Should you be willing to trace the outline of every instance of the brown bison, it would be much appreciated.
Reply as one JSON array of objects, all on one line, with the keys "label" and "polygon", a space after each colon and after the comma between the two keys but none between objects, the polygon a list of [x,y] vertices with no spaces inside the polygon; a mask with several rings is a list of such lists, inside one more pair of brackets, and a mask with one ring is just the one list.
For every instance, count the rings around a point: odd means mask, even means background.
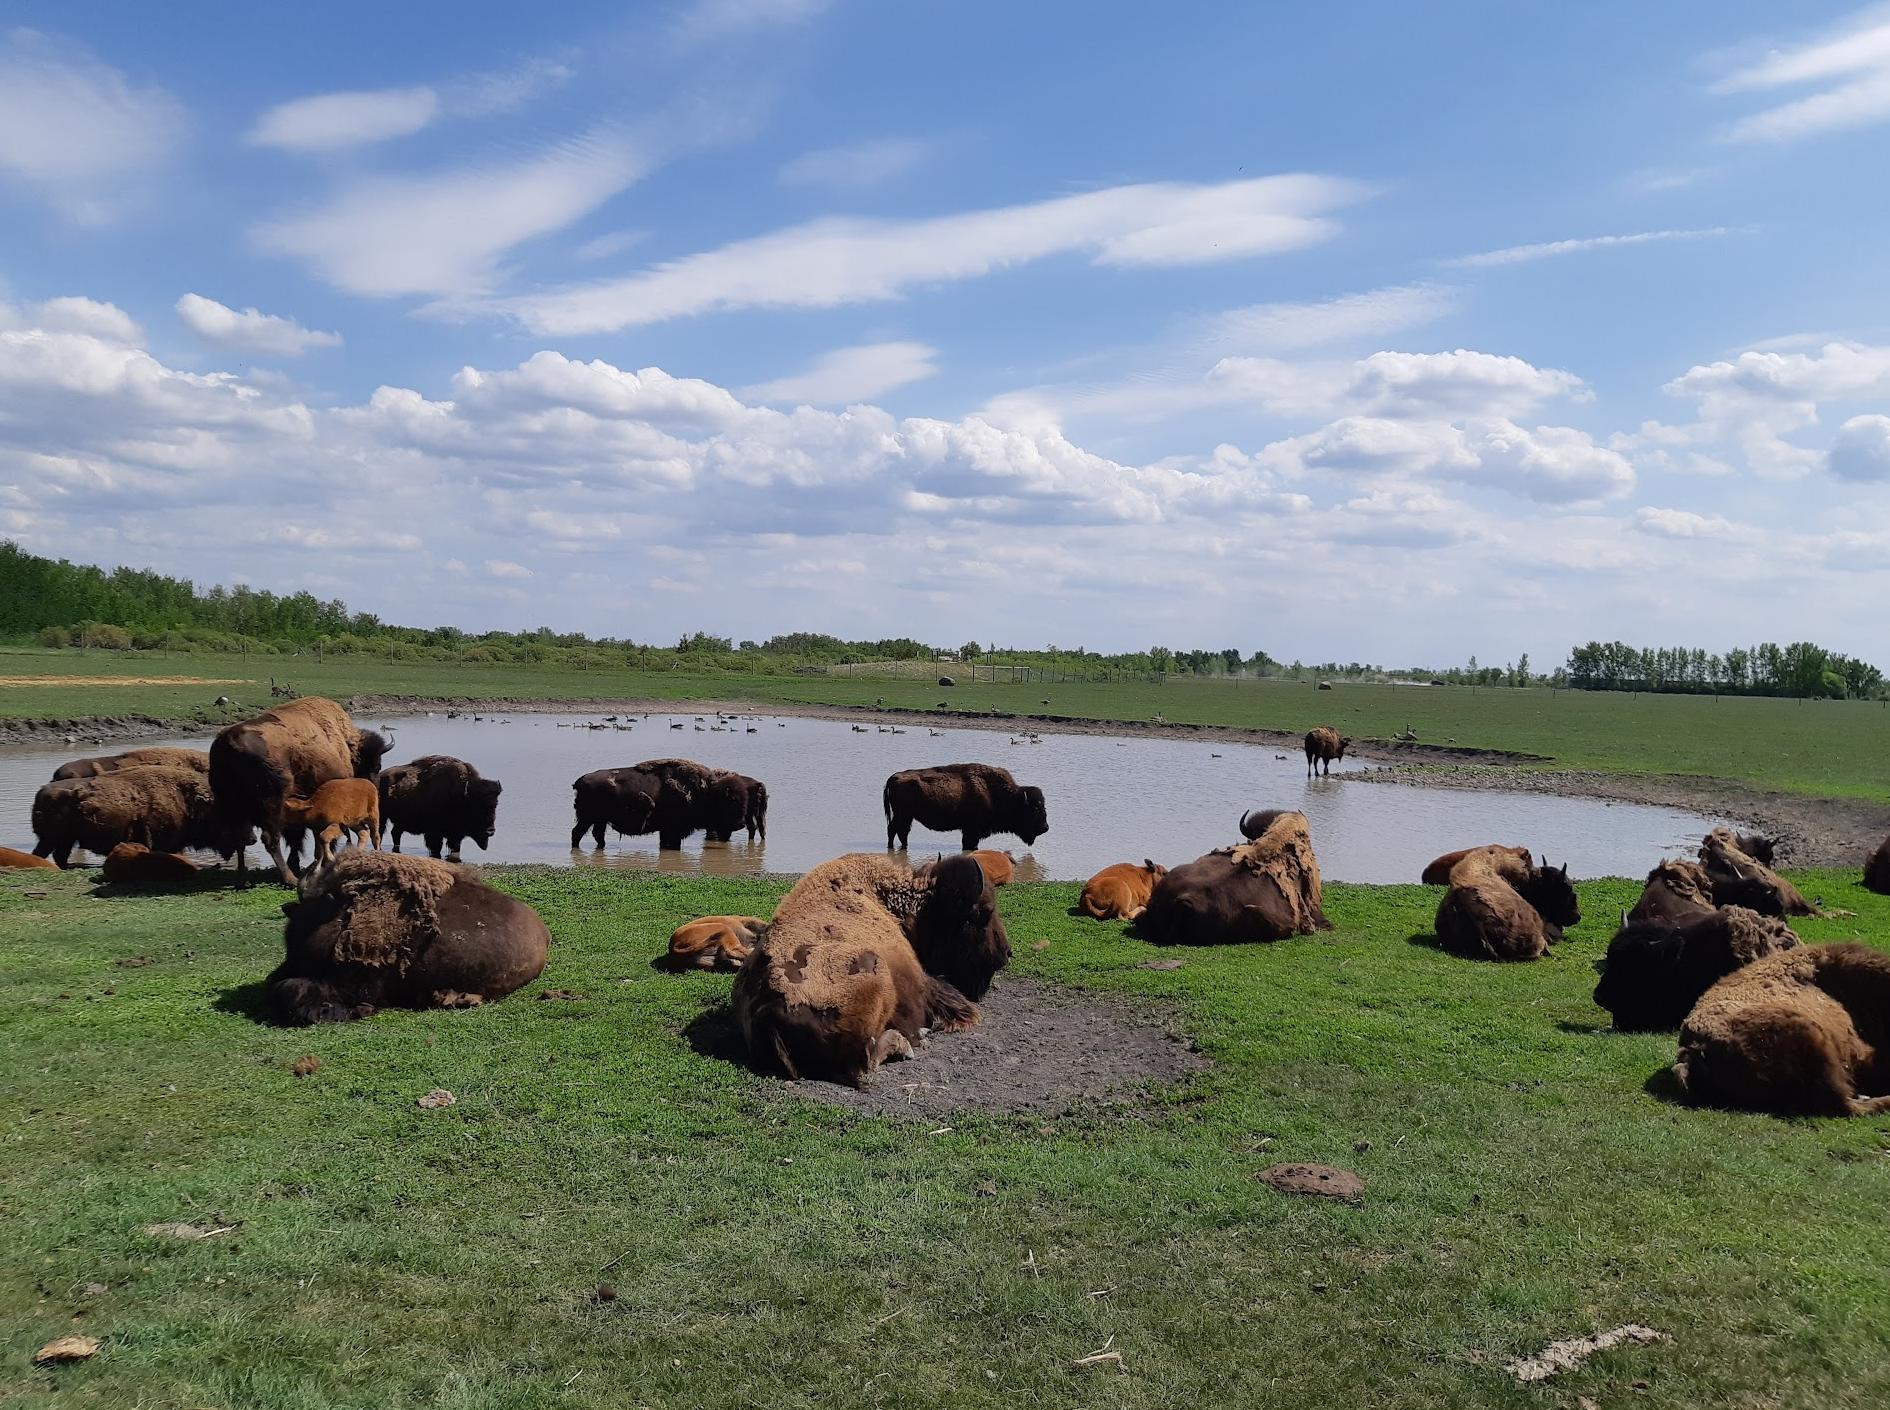
[{"label": "brown bison", "polygon": [[1222,849],[1167,871],[1155,884],[1136,926],[1137,934],[1156,943],[1206,945],[1274,940],[1333,928],[1323,913],[1321,879],[1305,816],[1295,811],[1278,814],[1256,841]]},{"label": "brown bison", "polygon": [[1707,991],[1684,1020],[1673,1073],[1689,1100],[1701,1104],[1791,1115],[1867,1116],[1890,1112],[1890,1108],[1890,956],[1862,944],[1810,945],[1771,954],[1731,973]]},{"label": "brown bison", "polygon": [[[220,811],[228,822],[257,828],[284,884],[294,885],[291,863],[299,870],[303,830],[285,817],[283,803],[292,796],[307,797],[328,780],[351,778],[375,779],[388,743],[378,732],[357,729],[339,703],[320,697],[302,697],[224,729],[211,744],[209,778]],[[239,853],[239,870],[247,867]]]},{"label": "brown bison", "polygon": [[305,829],[317,835],[316,857],[326,861],[344,834],[349,842],[357,846],[368,840],[377,851],[380,847],[381,831],[377,782],[359,778],[331,779],[319,787],[307,798],[286,798],[281,805],[285,822],[291,829]]},{"label": "brown bison", "polygon": [[707,840],[727,842],[738,829],[765,836],[766,790],[757,780],[685,759],[655,759],[624,768],[596,770],[573,782],[575,818],[570,844],[576,848],[586,830],[591,832],[595,845],[602,847],[607,827],[627,836],[657,832],[662,850],[680,849],[688,835],[701,829]]},{"label": "brown bison", "polygon": [[267,979],[268,997],[278,1021],[292,1025],[346,1021],[371,1015],[381,1008],[469,1007],[505,996],[540,975],[546,961],[551,936],[534,909],[460,870],[436,860],[355,849],[307,872],[295,900],[285,904],[285,959]]},{"label": "brown bison", "polygon": [[995,888],[1009,884],[1015,875],[1015,860],[1008,852],[988,849],[979,849],[969,853],[984,872],[991,885]]},{"label": "brown bison", "polygon": [[1795,948],[1799,940],[1782,919],[1761,916],[1740,906],[1691,914],[1680,921],[1627,919],[1610,942],[1593,996],[1595,1004],[1611,1012],[1616,1030],[1651,1031],[1677,1028],[1701,997],[1715,982],[1745,965],[1777,951]]},{"label": "brown bison", "polygon": [[1165,867],[1145,859],[1142,864],[1118,863],[1106,867],[1091,877],[1084,885],[1077,904],[1079,913],[1097,919],[1119,919],[1134,921],[1146,910],[1155,886],[1168,872]]},{"label": "brown bison", "polygon": [[52,775],[54,781],[97,776],[132,767],[172,767],[193,769],[208,773],[209,757],[205,751],[178,747],[148,747],[130,750],[116,755],[92,757],[74,760],[60,766]]},{"label": "brown bison", "polygon": [[[1750,840],[1725,828],[1717,828],[1701,843],[1700,861],[1711,882],[1715,905],[1741,905],[1767,916],[1811,916],[1820,913],[1791,883],[1785,880],[1743,845]],[[1769,851],[1770,843],[1764,843],[1759,850]]]},{"label": "brown bison", "polygon": [[701,970],[732,972],[740,969],[768,924],[764,919],[747,916],[721,915],[698,918],[677,928],[670,937],[666,953],[655,961],[656,967],[674,972]]},{"label": "brown bison", "polygon": [[1509,961],[1535,960],[1562,939],[1563,929],[1580,923],[1579,905],[1565,867],[1537,866],[1501,847],[1476,850],[1455,865],[1449,876],[1450,889],[1440,904],[1435,921],[1435,932],[1446,949],[1474,958]]},{"label": "brown bison", "polygon": [[1886,839],[1873,854],[1866,864],[1863,877],[1863,886],[1877,894],[1890,894],[1890,839]]},{"label": "brown bison", "polygon": [[907,847],[914,821],[932,831],[960,831],[962,847],[966,852],[977,850],[986,836],[1003,832],[1018,836],[1028,847],[1048,830],[1045,796],[1040,787],[1018,785],[1008,770],[992,765],[968,763],[901,771],[888,776],[882,794],[889,849]]},{"label": "brown bison", "polygon": [[1648,874],[1641,896],[1627,918],[1628,923],[1655,921],[1678,923],[1712,912],[1716,905],[1712,880],[1700,863],[1681,860],[1666,860],[1656,865]]},{"label": "brown bison", "polygon": [[198,873],[199,867],[187,858],[173,853],[156,851],[137,843],[126,842],[116,845],[105,858],[101,873],[104,881],[114,884],[132,886],[168,884],[186,880]]},{"label": "brown bison", "polygon": [[0,847],[0,869],[12,868],[25,869],[57,869],[57,864],[46,857],[6,847]]},{"label": "brown bison", "polygon": [[976,1003],[1011,952],[988,879],[972,858],[958,854],[913,870],[893,858],[854,853],[807,872],[779,904],[765,935],[735,979],[732,1005],[752,1058],[761,1067],[791,1077],[823,1077],[858,1087],[888,1058],[910,1055],[926,1030],[948,1032],[972,1027],[980,1020]]},{"label": "brown bison", "polygon": [[383,827],[392,832],[392,850],[400,852],[403,833],[420,834],[431,857],[441,857],[443,846],[450,857],[457,859],[468,837],[485,851],[495,830],[496,810],[503,787],[498,780],[484,779],[473,765],[449,756],[431,755],[382,770],[379,780],[380,805]]},{"label": "brown bison", "polygon": [[1441,855],[1426,866],[1421,873],[1421,882],[1428,885],[1449,884],[1450,873],[1457,864],[1473,853],[1488,851],[1506,852],[1526,862],[1530,860],[1531,854],[1528,848],[1519,846],[1505,846],[1501,844],[1486,844],[1485,846],[1462,849]]},{"label": "brown bison", "polygon": [[192,847],[212,850],[226,858],[240,855],[253,836],[248,826],[228,818],[217,809],[207,775],[194,769],[142,767],[46,784],[39,789],[32,804],[32,826],[38,840],[34,853],[66,868],[75,847],[104,856],[121,842],[135,842],[159,852],[175,853]]},{"label": "brown bison", "polygon": [[1317,768],[1322,767],[1324,773],[1329,774],[1331,763],[1342,760],[1351,742],[1348,738],[1340,736],[1336,729],[1328,725],[1322,725],[1307,733],[1304,740],[1304,748],[1308,769],[1308,777],[1313,776]]}]

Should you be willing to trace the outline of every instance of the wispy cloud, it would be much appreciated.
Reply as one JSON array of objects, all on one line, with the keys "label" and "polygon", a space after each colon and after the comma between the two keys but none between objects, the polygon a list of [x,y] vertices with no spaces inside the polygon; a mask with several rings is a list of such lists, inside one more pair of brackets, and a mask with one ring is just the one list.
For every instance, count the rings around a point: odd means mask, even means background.
[{"label": "wispy cloud", "polygon": [[915,138],[888,137],[807,152],[782,165],[778,178],[784,185],[814,185],[838,188],[861,188],[879,184],[910,171],[929,158],[937,144]]},{"label": "wispy cloud", "polygon": [[1569,239],[1513,246],[1445,260],[1448,267],[1465,268],[1490,267],[1524,263],[1594,250],[1684,240],[1715,238],[1732,233],[1730,226],[1693,229],[1673,229]]},{"label": "wispy cloud", "polygon": [[1758,92],[1804,85],[1825,85],[1819,92],[1754,113],[1735,124],[1729,134],[1731,140],[1783,142],[1890,120],[1890,7],[1878,5],[1851,17],[1843,26],[1811,42],[1769,53],[1764,59],[1735,70],[1715,86],[1722,93]]},{"label": "wispy cloud", "polygon": [[248,137],[250,144],[304,152],[328,151],[374,143],[416,133],[432,122],[439,109],[439,95],[428,86],[384,90],[328,93],[285,102],[266,111]]},{"label": "wispy cloud", "polygon": [[187,293],[177,301],[176,310],[183,322],[199,337],[217,345],[258,356],[293,357],[315,348],[338,346],[344,341],[339,333],[306,329],[292,318],[262,313],[253,307],[240,312],[197,293]]},{"label": "wispy cloud", "polygon": [[1255,351],[1290,351],[1362,339],[1382,338],[1433,322],[1457,309],[1457,291],[1440,285],[1418,284],[1383,288],[1313,302],[1260,304],[1221,312],[1206,323],[1206,343],[1217,346],[1235,345]]},{"label": "wispy cloud", "polygon": [[693,0],[675,16],[671,31],[673,39],[682,47],[686,47],[794,26],[810,20],[830,8],[833,0]]},{"label": "wispy cloud", "polygon": [[772,403],[805,403],[815,405],[842,405],[869,400],[899,387],[935,376],[937,350],[921,342],[896,341],[836,349],[825,354],[800,373],[742,389],[741,395],[752,401]]}]

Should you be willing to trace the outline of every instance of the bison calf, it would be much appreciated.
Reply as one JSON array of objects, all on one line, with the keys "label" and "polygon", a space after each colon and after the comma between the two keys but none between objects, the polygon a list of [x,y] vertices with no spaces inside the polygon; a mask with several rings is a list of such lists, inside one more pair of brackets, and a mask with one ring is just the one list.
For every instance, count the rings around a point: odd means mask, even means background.
[{"label": "bison calf", "polygon": [[1145,859],[1142,864],[1118,863],[1104,868],[1085,882],[1076,907],[1081,913],[1095,919],[1120,919],[1134,921],[1146,910],[1156,884],[1168,873],[1165,867]]},{"label": "bison calf", "polygon": [[322,784],[308,798],[285,798],[281,805],[285,828],[293,830],[305,829],[317,835],[316,853],[318,860],[327,861],[343,833],[357,847],[366,839],[379,850],[381,827],[377,782],[358,778],[332,779]]},{"label": "bison calf", "polygon": [[655,967],[673,972],[700,970],[728,972],[739,970],[749,957],[753,946],[767,927],[768,921],[748,916],[721,915],[698,918],[677,928],[670,936],[666,953],[655,961]]},{"label": "bison calf", "polygon": [[1449,884],[1451,873],[1455,866],[1473,854],[1492,851],[1508,853],[1527,863],[1532,855],[1527,847],[1507,846],[1500,844],[1487,844],[1480,847],[1466,848],[1441,855],[1426,866],[1421,873],[1421,882],[1428,885]]},{"label": "bison calf", "polygon": [[0,869],[8,868],[29,869],[57,869],[57,864],[46,857],[6,847],[0,847]]},{"label": "bison calf", "polygon": [[1739,906],[1693,914],[1678,922],[1627,919],[1610,942],[1593,996],[1595,1004],[1610,1011],[1616,1030],[1647,1031],[1677,1028],[1701,997],[1717,980],[1766,955],[1798,946],[1798,938],[1783,920],[1761,916]]},{"label": "bison calf", "polygon": [[172,853],[156,851],[137,843],[120,843],[106,856],[102,869],[103,881],[114,884],[132,886],[169,884],[188,879],[198,873],[199,867],[188,858]]}]

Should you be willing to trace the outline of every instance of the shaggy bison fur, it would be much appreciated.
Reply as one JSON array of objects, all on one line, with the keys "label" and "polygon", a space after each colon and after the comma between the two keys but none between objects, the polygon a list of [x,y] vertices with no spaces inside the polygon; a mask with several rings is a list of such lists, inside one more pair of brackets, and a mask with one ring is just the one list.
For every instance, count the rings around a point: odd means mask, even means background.
[{"label": "shaggy bison fur", "polygon": [[485,850],[495,832],[497,806],[503,788],[499,781],[483,778],[472,764],[450,756],[430,755],[382,771],[379,780],[380,808],[383,827],[391,833],[393,851],[400,852],[402,835],[410,832],[422,836],[430,856],[440,858],[443,846],[450,856],[457,859],[467,838]]},{"label": "shaggy bison fur", "polygon": [[239,856],[252,837],[249,827],[218,812],[207,775],[199,770],[147,766],[46,784],[39,789],[32,804],[32,826],[37,839],[35,854],[66,868],[75,847],[104,856],[122,842],[138,843],[158,852],[175,853],[192,847],[215,851],[224,857]]},{"label": "shaggy bison fur", "polygon": [[152,850],[140,843],[118,843],[105,858],[101,873],[104,881],[117,885],[136,886],[169,884],[189,879],[199,871],[198,866],[188,858],[172,853]]},{"label": "shaggy bison fur", "polygon": [[1806,1116],[1878,1115],[1890,1107],[1890,956],[1859,943],[1803,946],[1763,957],[1721,979],[1701,997],[1683,1024],[1673,1073],[1689,1100],[1700,1104]]},{"label": "shaggy bison fur", "polygon": [[[1767,916],[1813,916],[1819,911],[1793,886],[1742,844],[1750,840],[1721,827],[1709,834],[1700,847],[1700,862],[1710,880],[1715,905],[1740,905]],[[1770,844],[1760,839],[1762,850],[1770,854]]]},{"label": "shaggy bison fur", "polygon": [[78,759],[62,765],[52,775],[54,781],[98,776],[131,767],[170,767],[194,769],[208,773],[209,757],[205,751],[176,747],[148,747],[130,750],[119,754]]},{"label": "shaggy bison fur", "polygon": [[1255,841],[1219,850],[1168,871],[1156,882],[1136,926],[1137,934],[1156,943],[1203,945],[1271,941],[1333,928],[1323,913],[1321,879],[1305,816],[1296,812],[1279,812]]},{"label": "shaggy bison fur", "polygon": [[1614,1028],[1625,1031],[1651,1031],[1677,1028],[1707,989],[1723,977],[1762,957],[1798,946],[1798,938],[1781,918],[1764,917],[1741,906],[1695,913],[1680,920],[1627,920],[1609,943],[1593,1002],[1612,1013]]},{"label": "shaggy bison fur", "polygon": [[1441,855],[1426,866],[1421,873],[1421,883],[1431,885],[1448,885],[1451,872],[1457,864],[1473,853],[1491,851],[1506,852],[1528,863],[1532,855],[1526,847],[1488,844],[1481,847],[1461,849]]},{"label": "shaggy bison fur", "polygon": [[1435,921],[1435,932],[1446,949],[1473,958],[1512,961],[1537,959],[1562,938],[1563,929],[1580,922],[1579,905],[1565,867],[1538,866],[1501,846],[1475,850],[1456,864],[1449,876],[1450,888],[1440,904]]},{"label": "shaggy bison fur", "polygon": [[1009,943],[985,872],[968,855],[951,856],[915,869],[883,856],[851,854],[806,872],[779,904],[765,935],[735,979],[732,1005],[754,1063],[792,1077],[824,1077],[858,1087],[884,1060],[910,1054],[925,1031],[955,1031],[975,1026],[980,1014],[973,1000],[987,990],[992,977],[1010,958]]},{"label": "shaggy bison fur", "polygon": [[285,904],[285,959],[267,979],[268,998],[279,1022],[296,1025],[353,1020],[386,1008],[468,1007],[509,994],[542,973],[551,938],[534,909],[442,861],[355,849],[307,872],[295,901]]},{"label": "shaggy bison fur", "polygon": [[766,920],[748,916],[720,915],[698,918],[677,928],[670,937],[666,953],[655,961],[655,967],[675,972],[698,970],[732,972],[740,969],[768,924]]},{"label": "shaggy bison fur", "polygon": [[1322,767],[1324,772],[1329,774],[1331,762],[1342,760],[1351,741],[1329,725],[1322,725],[1308,732],[1304,740],[1304,745],[1309,777]]},{"label": "shaggy bison fur", "polygon": [[1648,874],[1641,896],[1627,918],[1630,923],[1657,921],[1676,923],[1710,913],[1715,907],[1712,879],[1700,863],[1681,860],[1666,860],[1656,865]]},{"label": "shaggy bison fur", "polygon": [[1104,868],[1086,882],[1078,900],[1077,909],[1081,914],[1097,919],[1135,920],[1146,910],[1156,885],[1167,873],[1166,867],[1146,859],[1142,864],[1118,863]]},{"label": "shaggy bison fur", "polygon": [[966,763],[902,771],[888,776],[882,794],[889,849],[906,847],[914,821],[932,831],[960,831],[963,851],[976,851],[985,837],[1000,833],[1014,834],[1029,847],[1048,830],[1045,796],[1040,787],[1018,785],[1007,769],[986,764]]},{"label": "shaggy bison fur", "polygon": [[575,821],[570,844],[576,848],[588,830],[596,846],[603,846],[607,828],[628,836],[657,832],[662,850],[679,849],[688,835],[700,829],[710,841],[729,841],[736,830],[765,837],[766,789],[758,780],[684,759],[655,759],[628,767],[593,771],[573,781]]}]

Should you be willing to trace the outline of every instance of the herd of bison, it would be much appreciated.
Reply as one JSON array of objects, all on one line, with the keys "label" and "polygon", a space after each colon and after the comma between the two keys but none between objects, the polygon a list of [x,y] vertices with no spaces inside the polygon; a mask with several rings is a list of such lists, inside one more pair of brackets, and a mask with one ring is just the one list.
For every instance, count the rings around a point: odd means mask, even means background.
[{"label": "herd of bison", "polygon": [[[541,974],[552,937],[535,910],[450,864],[468,838],[484,848],[493,834],[501,786],[461,760],[435,755],[383,769],[388,743],[331,700],[305,697],[224,729],[207,750],[145,749],[64,764],[32,802],[33,854],[0,848],[0,866],[66,866],[75,848],[103,855],[105,881],[130,886],[171,881],[197,869],[183,852],[207,849],[246,867],[245,847],[259,839],[296,897],[285,905],[285,957],[266,982],[273,1014],[289,1025],[360,1019],[385,1007],[466,1007],[502,998]],[[964,851],[913,867],[894,855],[853,853],[812,868],[766,917],[712,915],[679,926],[658,968],[734,971],[732,1007],[753,1064],[762,1071],[862,1085],[882,1062],[912,1056],[928,1036],[976,1026],[980,1001],[1012,953],[993,892],[1011,878],[1011,858],[979,844],[1002,833],[1031,844],[1049,829],[1044,793],[992,765],[962,764],[894,773],[882,792],[889,854],[905,849],[913,824],[960,835]],[[1819,912],[1775,871],[1768,840],[1719,828],[1703,841],[1696,861],[1661,861],[1609,944],[1594,997],[1621,1030],[1680,1030],[1673,1075],[1690,1101],[1788,1114],[1865,1115],[1890,1111],[1890,956],[1859,944],[1801,945],[1785,919]],[[1169,870],[1151,861],[1111,865],[1085,883],[1073,913],[1125,923],[1152,943],[1204,945],[1270,941],[1329,929],[1308,821],[1299,811],[1267,810],[1240,817],[1241,841]],[[1568,873],[1518,846],[1483,845],[1441,855],[1420,879],[1446,888],[1434,921],[1439,946],[1470,958],[1524,962],[1542,957],[1581,916]],[[589,773],[575,781],[573,840],[655,832],[671,848],[692,833],[765,835],[767,791],[757,780],[678,758]],[[1308,765],[1342,756],[1345,741],[1324,727],[1307,736]],[[1890,840],[1865,868],[1865,885],[1890,894]],[[399,854],[406,833],[424,838],[430,858]]]}]

